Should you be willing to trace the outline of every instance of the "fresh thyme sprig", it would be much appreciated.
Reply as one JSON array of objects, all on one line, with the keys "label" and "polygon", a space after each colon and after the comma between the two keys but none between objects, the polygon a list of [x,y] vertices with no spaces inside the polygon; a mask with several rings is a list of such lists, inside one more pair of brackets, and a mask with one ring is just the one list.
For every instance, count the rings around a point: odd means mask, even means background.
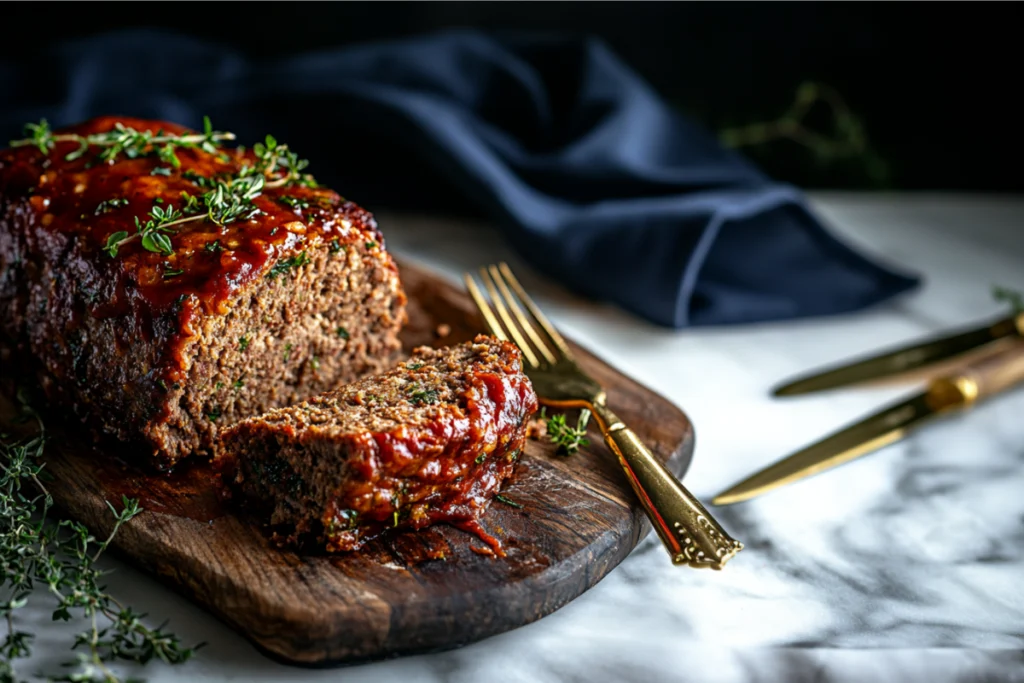
[{"label": "fresh thyme sprig", "polygon": [[265,184],[264,175],[252,175],[226,180],[218,179],[209,181],[205,186],[212,188],[199,196],[183,193],[184,204],[181,210],[154,204],[144,223],[135,217],[136,234],[130,234],[126,231],[118,231],[110,235],[104,248],[111,257],[115,257],[120,247],[140,237],[141,245],[148,251],[169,254],[173,253],[173,247],[168,234],[174,234],[172,227],[195,221],[209,220],[218,225],[224,225],[240,220],[247,220],[259,214],[259,210],[252,201],[261,194]]},{"label": "fresh thyme sprig", "polygon": [[137,216],[134,218],[136,233],[131,235],[126,231],[118,231],[110,235],[104,248],[111,257],[116,257],[119,247],[140,237],[142,245],[146,250],[170,255],[173,251],[170,239],[167,235],[174,233],[173,227],[202,217],[199,216],[183,217],[182,212],[170,206],[154,205],[148,215],[148,219],[143,223]]},{"label": "fresh thyme sprig", "polygon": [[591,411],[583,408],[580,412],[576,427],[569,426],[563,413],[548,417],[546,413],[546,408],[542,408],[539,418],[546,421],[547,435],[552,444],[556,444],[558,452],[567,455],[575,454],[582,447],[586,446],[590,443],[586,438],[586,429],[591,416]]},{"label": "fresh thyme sprig", "polygon": [[[824,84],[806,81],[797,88],[794,101],[779,119],[753,123],[719,131],[719,138],[726,146],[735,148],[759,146],[779,140],[789,140],[807,148],[820,163],[830,163],[845,160],[859,161],[870,180],[880,184],[886,182],[890,173],[888,166],[869,141],[863,120],[854,113],[835,89]],[[819,132],[806,124],[807,118],[821,106],[830,112],[831,130]]]},{"label": "fresh thyme sprig", "polygon": [[[318,187],[314,177],[302,172],[310,163],[268,134],[263,141],[253,146],[255,164],[244,166],[234,175],[209,178],[189,170],[181,175],[206,191],[198,195],[182,193],[183,205],[179,208],[154,205],[145,218],[135,217],[135,233],[118,231],[108,236],[104,249],[111,257],[116,257],[121,247],[138,239],[145,250],[169,255],[174,252],[170,236],[175,233],[174,227],[190,222],[208,220],[218,225],[251,219],[260,213],[254,202],[267,188],[279,188],[294,184],[312,188]],[[92,147],[100,147],[99,161],[111,163],[120,155],[131,159],[152,154],[171,166],[153,169],[161,175],[168,175],[182,165],[174,150],[182,148],[200,149],[211,154],[220,153],[217,143],[236,139],[233,133],[214,130],[209,117],[204,117],[203,134],[173,135],[162,132],[140,131],[118,122],[112,131],[84,136],[73,134],[55,134],[46,120],[25,125],[26,138],[9,142],[12,147],[32,146],[47,154],[59,142],[76,142],[80,147],[63,157],[69,161],[81,158]],[[102,202],[98,214],[119,206],[112,203]],[[296,206],[305,200],[291,198]]]},{"label": "fresh thyme sprig", "polygon": [[119,659],[144,664],[155,658],[172,665],[190,660],[197,648],[185,648],[178,637],[160,627],[152,628],[143,624],[144,617],[111,596],[100,583],[105,573],[95,565],[119,530],[142,510],[137,501],[123,496],[121,511],[108,503],[116,523],[107,539],[96,539],[83,524],[67,520],[54,521],[47,516],[54,502],[43,484],[46,474],[40,461],[46,440],[42,422],[32,410],[26,409],[39,425],[39,434],[17,441],[4,434],[0,439],[0,564],[4,578],[0,617],[7,624],[7,633],[0,647],[0,681],[20,681],[16,662],[31,655],[34,634],[17,628],[17,614],[42,588],[55,600],[54,620],[83,619],[88,627],[76,636],[71,649],[81,650],[63,674],[47,680],[116,683],[122,680],[111,665]]},{"label": "fresh thyme sprig", "polygon": [[259,210],[253,203],[267,185],[264,174],[243,176],[226,180],[215,180],[212,189],[197,199],[191,197],[187,198],[186,211],[193,207],[205,208],[208,220],[219,225],[223,225],[240,220],[247,220],[258,214]]},{"label": "fresh thyme sprig", "polygon": [[[271,188],[281,187],[294,183],[313,188],[319,187],[311,175],[301,173],[309,164],[308,160],[301,159],[284,144],[280,144],[273,136],[267,135],[263,143],[256,143],[253,147],[253,152],[257,158],[256,172],[273,179],[268,181],[266,187]],[[284,173],[279,177],[274,177],[274,173]]]},{"label": "fresh thyme sprig", "polygon": [[235,134],[228,132],[214,131],[209,118],[204,116],[204,130],[202,134],[176,135],[163,132],[140,131],[117,122],[111,131],[84,136],[73,134],[54,134],[46,119],[24,125],[26,138],[9,142],[11,147],[35,146],[44,154],[50,152],[58,142],[74,142],[80,146],[65,156],[65,160],[72,161],[85,155],[92,146],[102,147],[98,160],[111,163],[119,154],[134,159],[154,152],[160,160],[171,164],[175,169],[181,166],[175,152],[175,148],[198,148],[209,153],[217,153],[217,142],[235,140]]}]

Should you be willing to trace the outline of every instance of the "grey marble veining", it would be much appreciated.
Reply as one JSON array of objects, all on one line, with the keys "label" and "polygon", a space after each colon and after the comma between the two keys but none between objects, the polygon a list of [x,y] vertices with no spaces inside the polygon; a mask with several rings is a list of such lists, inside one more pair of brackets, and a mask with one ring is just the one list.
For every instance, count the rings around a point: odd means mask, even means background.
[{"label": "grey marble veining", "polygon": [[[674,568],[656,539],[647,538],[624,563],[589,593],[540,622],[455,651],[328,671],[299,670],[268,662],[222,624],[142,575],[111,559],[113,592],[145,611],[170,618],[174,629],[210,644],[195,661],[182,668],[152,667],[144,673],[152,681],[393,681],[425,683],[655,681],[757,682],[766,681],[1024,681],[1024,390],[1018,389],[913,434],[910,438],[867,457],[744,504],[715,509],[716,517],[748,547],[721,573]],[[456,278],[463,269],[507,258],[558,325],[600,355],[684,408],[697,427],[697,452],[685,483],[703,499],[777,458],[914,389],[889,385],[780,400],[769,398],[768,388],[794,373],[997,313],[988,290],[993,283],[1024,288],[1024,200],[935,196],[822,195],[818,210],[853,244],[926,275],[924,289],[901,300],[854,315],[789,323],[672,332],[647,325],[607,306],[581,301],[530,274],[492,230],[440,220],[381,215],[390,248]],[[42,635],[36,664],[59,661],[68,630],[50,625],[48,611],[38,609],[25,616]]]}]

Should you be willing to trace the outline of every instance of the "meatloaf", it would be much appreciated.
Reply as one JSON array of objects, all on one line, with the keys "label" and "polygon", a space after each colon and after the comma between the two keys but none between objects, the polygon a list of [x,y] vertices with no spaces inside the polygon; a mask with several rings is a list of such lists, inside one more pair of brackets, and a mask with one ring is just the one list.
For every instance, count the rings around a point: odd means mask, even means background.
[{"label": "meatloaf", "polygon": [[526,424],[538,405],[530,380],[522,372],[520,351],[512,344],[480,335],[473,342],[441,349],[420,348],[391,371],[237,424],[224,431],[219,461],[228,489],[271,526],[282,544],[318,545],[332,552],[351,551],[384,529],[399,527],[418,529],[440,521],[472,526],[512,471],[525,440]]},{"label": "meatloaf", "polygon": [[[306,164],[272,138],[249,149],[222,146],[230,134],[197,133],[171,123],[104,116],[58,132],[34,125],[31,138],[0,151],[0,319],[4,366],[32,366],[50,400],[71,409],[96,432],[136,444],[132,450],[163,469],[189,454],[211,454],[220,430],[234,421],[302,400],[393,364],[400,346],[396,336],[405,320],[405,298],[394,263],[371,214],[298,171]],[[179,145],[158,143],[173,136],[186,136]]]}]

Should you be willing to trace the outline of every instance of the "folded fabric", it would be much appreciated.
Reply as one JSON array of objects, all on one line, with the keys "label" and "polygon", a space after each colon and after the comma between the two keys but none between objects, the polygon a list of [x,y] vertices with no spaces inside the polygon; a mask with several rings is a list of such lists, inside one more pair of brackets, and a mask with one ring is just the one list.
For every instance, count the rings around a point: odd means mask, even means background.
[{"label": "folded fabric", "polygon": [[835,239],[811,212],[798,189],[775,182],[661,101],[648,85],[596,40],[490,36],[466,30],[395,42],[352,46],[271,60],[253,60],[223,45],[153,30],[132,30],[66,43],[19,61],[0,62],[0,134],[15,138],[23,123],[45,117],[57,126],[108,113],[167,119],[197,127],[206,113],[218,128],[235,131],[243,141],[258,141],[269,131],[311,160],[317,175],[364,203],[394,203],[421,208],[432,206],[441,193],[483,212],[501,227],[524,260],[579,294],[617,304],[660,325],[673,327],[751,322],[847,312],[875,304],[915,286],[917,279],[874,263]]}]

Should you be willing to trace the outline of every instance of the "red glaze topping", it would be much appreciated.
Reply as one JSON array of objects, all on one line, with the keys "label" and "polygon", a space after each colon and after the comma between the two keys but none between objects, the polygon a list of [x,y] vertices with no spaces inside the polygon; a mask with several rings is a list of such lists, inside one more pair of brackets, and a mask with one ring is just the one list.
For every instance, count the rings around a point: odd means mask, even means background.
[{"label": "red glaze topping", "polygon": [[[271,506],[283,496],[299,502],[282,510],[275,524],[291,525],[284,531],[322,527],[328,551],[349,552],[384,531],[395,528],[421,529],[439,522],[451,522],[479,536],[497,555],[502,552],[500,543],[472,521],[480,519],[505,480],[512,474],[526,438],[526,422],[539,406],[536,395],[522,368],[521,352],[511,343],[480,335],[471,342],[443,349],[416,348],[412,357],[388,373],[364,379],[298,404],[238,423],[224,432],[226,480],[241,487],[243,495]],[[303,532],[298,532],[282,539],[293,543]]]},{"label": "red glaze topping", "polygon": [[[183,207],[182,192],[199,196],[206,191],[186,176],[194,173],[208,178],[236,174],[245,165],[254,166],[255,154],[226,148],[219,155],[188,147],[176,150],[181,168],[173,169],[154,154],[129,159],[122,155],[107,163],[97,160],[98,146],[71,162],[64,157],[78,148],[76,142],[62,141],[46,154],[31,146],[0,150],[0,196],[14,203],[14,216],[30,223],[41,247],[51,250],[51,262],[72,259],[83,290],[98,292],[91,313],[97,317],[125,316],[138,326],[138,334],[149,332],[147,322],[179,306],[184,330],[193,313],[225,314],[235,294],[270,271],[276,263],[318,247],[338,248],[351,242],[381,249],[382,239],[371,214],[329,189],[298,186],[268,187],[253,202],[261,213],[253,218],[220,226],[207,219],[181,224],[170,236],[174,253],[167,255],[145,250],[137,238],[121,246],[114,258],[103,250],[110,235],[120,231],[136,234],[135,217],[144,222],[153,205]],[[174,123],[119,117],[100,117],[55,133],[94,134],[112,130],[117,122],[137,130],[183,135],[193,132]],[[285,204],[280,198],[290,196],[310,206],[299,209]],[[170,175],[155,174],[154,169],[169,169]]]},{"label": "red glaze topping", "polygon": [[[443,412],[425,424],[412,428],[403,426],[388,432],[362,435],[368,442],[359,452],[359,459],[349,463],[348,477],[328,506],[323,522],[326,528],[344,528],[342,510],[356,510],[365,530],[357,544],[350,533],[328,535],[328,549],[348,550],[380,531],[395,526],[419,529],[441,522],[456,523],[460,528],[475,534],[500,556],[504,554],[499,541],[486,533],[476,521],[486,510],[491,500],[514,469],[517,457],[525,442],[525,420],[537,410],[537,400],[531,384],[517,367],[509,366],[503,374],[487,372],[475,375],[465,394],[465,411],[455,409]],[[400,514],[398,524],[391,522],[396,513]]]}]

